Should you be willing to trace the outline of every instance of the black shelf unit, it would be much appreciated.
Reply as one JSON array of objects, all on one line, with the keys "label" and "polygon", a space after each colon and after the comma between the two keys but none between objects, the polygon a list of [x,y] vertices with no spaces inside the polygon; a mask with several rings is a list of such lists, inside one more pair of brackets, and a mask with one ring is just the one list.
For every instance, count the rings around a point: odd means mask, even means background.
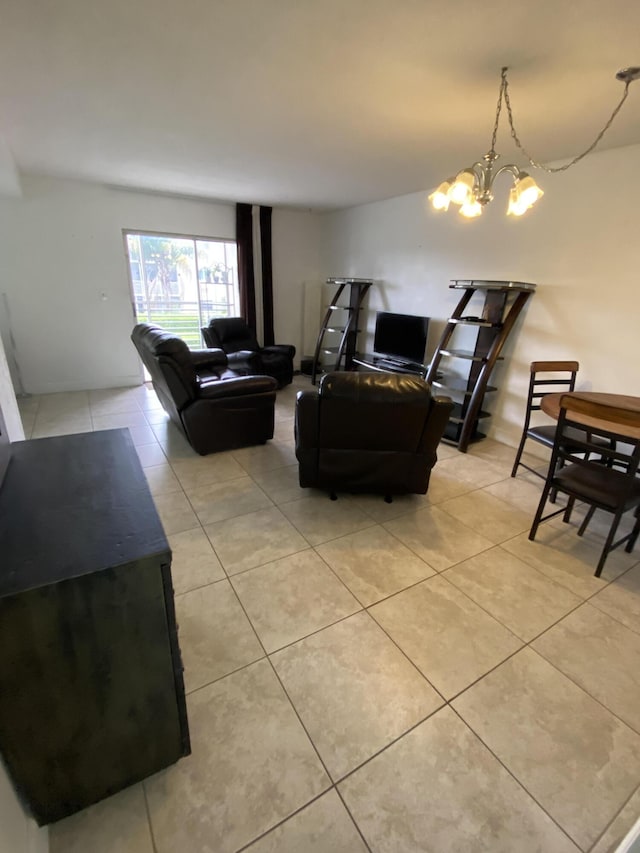
[{"label": "black shelf unit", "polygon": [[316,384],[317,377],[328,370],[354,370],[354,358],[357,354],[357,339],[359,331],[359,317],[364,298],[373,283],[371,279],[341,278],[327,278],[327,284],[334,285],[336,289],[327,308],[318,336],[312,366],[312,383]]},{"label": "black shelf unit", "polygon": [[[457,306],[446,324],[426,375],[427,381],[454,399],[454,406],[443,439],[456,445],[461,452],[466,452],[470,443],[486,436],[480,429],[482,421],[491,416],[483,407],[485,395],[498,389],[488,383],[497,361],[502,360],[501,352],[518,316],[536,288],[536,284],[514,281],[470,280],[452,280],[449,287],[463,292]],[[453,346],[454,334],[463,327],[476,329],[475,346],[471,349]],[[467,376],[446,374],[447,359],[468,362]],[[480,315],[465,314],[472,297],[478,292],[484,296],[484,302]],[[445,358],[445,366],[440,365]]]}]

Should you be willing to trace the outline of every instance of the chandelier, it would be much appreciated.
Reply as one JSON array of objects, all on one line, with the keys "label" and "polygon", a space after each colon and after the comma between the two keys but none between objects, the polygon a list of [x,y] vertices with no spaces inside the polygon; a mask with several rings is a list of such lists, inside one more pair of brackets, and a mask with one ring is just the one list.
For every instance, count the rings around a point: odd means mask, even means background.
[{"label": "chandelier", "polygon": [[521,216],[545,194],[529,173],[512,164],[497,167],[496,162],[499,157],[495,150],[496,141],[503,102],[506,108],[512,138],[531,166],[549,173],[564,171],[582,159],[594,149],[611,125],[626,99],[630,83],[640,77],[640,67],[629,67],[618,72],[615,77],[625,84],[623,95],[607,122],[594,141],[587,149],[568,163],[557,167],[547,167],[532,158],[522,144],[515,129],[507,81],[507,67],[502,67],[501,82],[490,149],[482,159],[441,183],[429,197],[434,209],[447,211],[451,202],[459,206],[459,211],[462,216],[469,218],[480,216],[484,206],[494,199],[493,188],[497,177],[506,172],[512,176],[513,184],[510,190],[507,215]]}]

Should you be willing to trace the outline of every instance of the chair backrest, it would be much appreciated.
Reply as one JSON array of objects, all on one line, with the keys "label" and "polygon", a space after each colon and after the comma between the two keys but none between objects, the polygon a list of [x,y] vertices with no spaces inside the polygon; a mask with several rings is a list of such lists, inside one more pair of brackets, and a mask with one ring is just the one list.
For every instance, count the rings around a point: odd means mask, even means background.
[{"label": "chair backrest", "polygon": [[[340,449],[393,450],[425,452],[431,433],[427,428],[434,401],[429,384],[419,377],[402,374],[338,372],[324,375],[319,385],[319,447]],[[434,442],[434,449],[441,438],[439,434]]]},{"label": "chair backrest", "polygon": [[[586,394],[575,393],[562,395],[560,402],[560,412],[551,465],[554,470],[567,463],[589,467],[597,466],[596,470],[601,472],[604,465],[618,477],[623,476],[620,469],[629,476],[628,489],[632,489],[640,461],[640,412],[593,400]],[[627,431],[628,427],[637,432],[637,438],[630,437]],[[583,453],[584,457],[576,455]]]},{"label": "chair backrest", "polygon": [[157,326],[145,323],[136,325],[131,334],[131,338],[145,366],[149,372],[155,389],[162,401],[173,404],[178,411],[197,397],[199,389],[198,378],[187,344],[181,339]]},{"label": "chair backrest", "polygon": [[217,318],[211,319],[208,325],[202,329],[205,341],[209,347],[222,348],[227,354],[245,350],[259,352],[261,348],[258,343],[256,335],[243,318],[234,317],[232,318]]},{"label": "chair backrest", "polygon": [[579,369],[579,363],[575,361],[535,361],[530,364],[530,378],[525,419],[525,429],[528,428],[532,412],[541,410],[541,400],[546,394],[568,392],[574,391],[577,373]]}]

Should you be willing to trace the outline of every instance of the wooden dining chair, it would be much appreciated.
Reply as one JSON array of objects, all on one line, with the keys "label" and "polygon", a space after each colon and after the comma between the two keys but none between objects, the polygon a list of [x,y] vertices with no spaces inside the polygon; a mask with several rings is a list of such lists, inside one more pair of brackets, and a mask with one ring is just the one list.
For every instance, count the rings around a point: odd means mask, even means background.
[{"label": "wooden dining chair", "polygon": [[[611,514],[610,528],[595,573],[599,577],[609,553],[626,542],[626,552],[632,551],[640,531],[640,481],[637,476],[640,459],[640,439],[631,439],[625,435],[624,426],[640,429],[640,413],[587,400],[574,395],[563,395],[550,464],[542,494],[529,536],[529,540],[534,540],[540,523],[563,512],[563,522],[569,522],[576,500],[588,505],[589,509],[578,531],[578,535],[582,536],[594,512],[599,509]],[[545,505],[552,492],[568,496],[567,506],[543,516]],[[616,540],[616,535],[622,515],[635,508],[635,522],[630,532]],[[584,417],[597,420],[602,426],[590,425],[588,432],[581,422]],[[575,439],[576,433],[583,438]]]},{"label": "wooden dining chair", "polygon": [[[551,449],[553,447],[557,426],[555,422],[542,424],[531,425],[532,412],[541,411],[541,400],[548,393],[574,392],[579,363],[576,361],[535,361],[530,364],[530,378],[523,430],[511,473],[511,477],[515,477],[519,466],[545,480],[545,474],[521,461],[525,443],[529,438]],[[574,430],[567,433],[568,447],[584,438],[584,430]],[[596,438],[595,443],[600,447],[604,442]]]}]

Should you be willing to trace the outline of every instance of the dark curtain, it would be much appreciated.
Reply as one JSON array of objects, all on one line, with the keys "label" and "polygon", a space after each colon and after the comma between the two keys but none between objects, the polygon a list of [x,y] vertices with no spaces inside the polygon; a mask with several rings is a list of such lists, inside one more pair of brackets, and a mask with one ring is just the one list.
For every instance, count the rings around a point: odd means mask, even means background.
[{"label": "dark curtain", "polygon": [[274,344],[273,288],[272,273],[272,208],[261,206],[259,214],[261,241],[261,260],[263,295],[263,344],[266,346]]},{"label": "dark curtain", "polygon": [[238,262],[238,271],[240,303],[240,313],[252,329],[256,330],[256,307],[254,277],[253,234],[252,219],[252,204],[237,203],[236,208],[236,235]]}]

